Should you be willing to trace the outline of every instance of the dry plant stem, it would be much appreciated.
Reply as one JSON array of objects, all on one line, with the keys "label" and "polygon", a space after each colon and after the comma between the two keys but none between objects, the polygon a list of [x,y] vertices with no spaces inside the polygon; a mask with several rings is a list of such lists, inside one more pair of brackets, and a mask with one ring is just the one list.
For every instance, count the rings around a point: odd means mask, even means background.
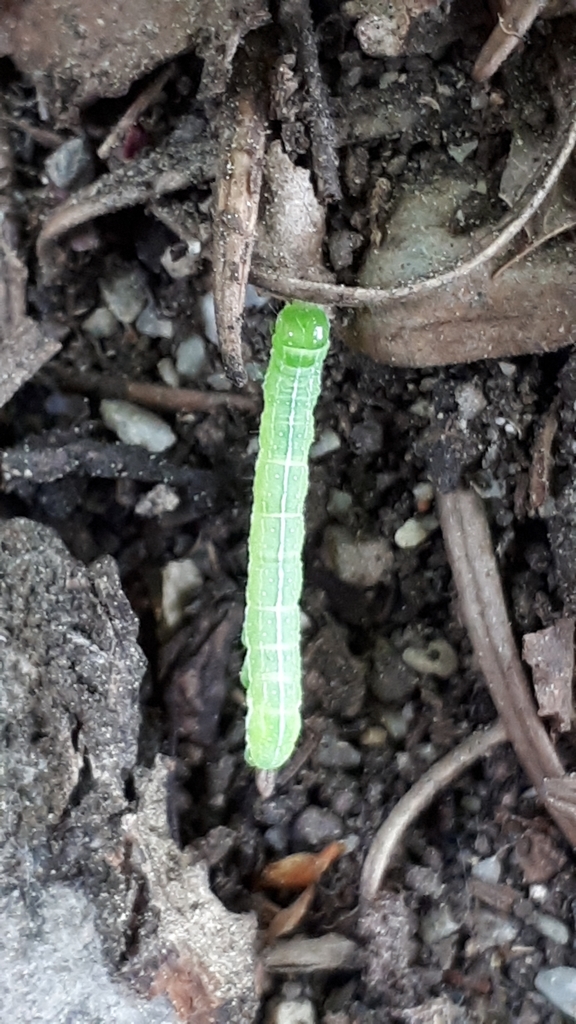
[{"label": "dry plant stem", "polygon": [[576,814],[565,812],[546,799],[546,784],[551,781],[565,779],[565,772],[547,732],[537,714],[530,686],[519,656],[508,617],[503,591],[483,504],[475,492],[461,489],[448,494],[437,493],[437,505],[446,549],[458,596],[461,615],[468,632],[477,661],[519,761],[552,816],[570,843],[576,847]]},{"label": "dry plant stem", "polygon": [[507,57],[514,51],[537,17],[547,5],[548,0],[513,0],[501,17],[487,41],[484,45],[477,59],[472,72],[472,77],[479,82],[487,80],[495,73]]},{"label": "dry plant stem", "polygon": [[318,198],[323,202],[339,202],[342,197],[339,174],[336,131],[330,109],[328,91],[320,69],[316,38],[309,4],[309,0],[283,0],[280,9],[280,16],[284,26],[290,37],[295,37],[301,69],[305,80],[308,94],[308,107],[307,116],[311,137],[312,162],[316,180]]},{"label": "dry plant stem", "polygon": [[494,725],[486,729],[479,729],[433,765],[398,802],[379,829],[371,844],[362,869],[360,885],[360,896],[363,901],[371,901],[376,897],[388,870],[408,829],[419,815],[437,798],[441,790],[449,785],[480,758],[485,756],[507,739],[504,725],[498,720]]},{"label": "dry plant stem", "polygon": [[241,331],[246,290],[254,245],[264,160],[266,123],[262,106],[254,92],[246,90],[238,96],[235,129],[217,189],[213,233],[213,257],[215,317],[222,356],[228,376],[237,387],[243,386],[247,380],[242,358]]},{"label": "dry plant stem", "polygon": [[111,375],[91,373],[79,373],[59,368],[55,368],[59,381],[61,385],[79,393],[95,393],[101,397],[127,400],[149,408],[177,413],[212,412],[222,407],[231,408],[254,413],[258,410],[259,402],[254,397],[223,392],[204,392],[128,380]]},{"label": "dry plant stem", "polygon": [[174,65],[168,65],[159,73],[157,77],[144,88],[125,112],[100,146],[97,152],[100,159],[106,161],[113,149],[122,142],[130,129],[158,97],[167,83],[174,73]]},{"label": "dry plant stem", "polygon": [[576,144],[576,117],[570,123],[564,142],[543,181],[519,213],[500,227],[492,240],[485,248],[450,270],[429,278],[421,279],[409,284],[385,289],[374,287],[347,286],[287,277],[261,267],[253,267],[250,278],[254,284],[278,295],[302,300],[350,307],[373,306],[431,291],[451,284],[489,261],[504,249],[518,235],[538,209],[556,183]]}]

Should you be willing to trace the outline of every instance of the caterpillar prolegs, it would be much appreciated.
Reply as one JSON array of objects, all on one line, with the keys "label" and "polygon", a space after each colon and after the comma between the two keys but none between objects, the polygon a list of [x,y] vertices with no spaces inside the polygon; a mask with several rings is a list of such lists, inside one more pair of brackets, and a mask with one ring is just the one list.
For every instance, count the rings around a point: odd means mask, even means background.
[{"label": "caterpillar prolegs", "polygon": [[329,345],[329,323],[324,311],[313,305],[298,303],[287,305],[278,316],[272,340],[271,356],[264,383],[264,404],[259,433],[259,452],[256,464],[248,552],[248,574],[243,638],[246,654],[241,677],[247,692],[246,760],[259,769],[275,769],[284,764],[294,750],[301,728],[301,695],[300,600],[302,588],[302,552],[304,540],[304,508],[308,485],[308,458],[314,430],[314,409],[320,390],[322,369]]}]

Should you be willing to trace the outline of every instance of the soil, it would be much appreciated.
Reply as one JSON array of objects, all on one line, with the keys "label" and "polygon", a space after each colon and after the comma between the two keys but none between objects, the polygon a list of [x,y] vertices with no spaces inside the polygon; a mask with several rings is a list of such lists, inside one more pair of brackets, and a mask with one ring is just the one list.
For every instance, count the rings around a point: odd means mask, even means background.
[{"label": "soil", "polygon": [[[240,634],[259,395],[277,301],[247,308],[242,332],[253,410],[225,401],[211,412],[161,413],[177,440],[161,457],[119,449],[101,417],[98,394],[81,384],[94,374],[123,375],[130,380],[158,384],[160,359],[174,359],[180,341],[203,327],[202,298],[210,289],[210,264],[202,256],[193,277],[170,278],[158,258],[177,236],[141,205],[100,219],[97,238],[69,247],[57,281],[46,284],[32,252],[40,214],[59,199],[43,172],[47,149],[34,135],[12,126],[17,199],[29,274],[27,311],[62,343],[62,351],[21,388],[1,412],[0,439],[5,452],[1,514],[31,518],[54,529],[74,556],[87,564],[111,554],[140,625],[140,642],[150,666],[142,688],[138,765],[144,771],[160,753],[173,758],[167,805],[173,840],[208,861],[212,890],[230,912],[259,911],[264,928],[273,910],[256,888],[261,871],[271,861],[345,840],[346,850],[323,874],[297,933],[312,939],[336,933],[357,943],[357,961],[288,969],[270,969],[262,986],[262,1019],[279,1020],[278,1001],[311,1000],[323,1024],[366,1024],[386,1021],[550,1024],[561,1019],[534,987],[537,971],[561,965],[576,967],[573,851],[541,807],[510,746],[503,743],[437,797],[411,827],[377,900],[367,907],[359,899],[360,870],[375,833],[395,804],[433,763],[474,730],[495,721],[494,708],[460,620],[440,528],[432,521],[421,544],[403,548],[394,539],[406,520],[435,514],[427,481],[445,491],[464,482],[484,498],[516,639],[574,613],[576,561],[573,502],[574,358],[569,350],[447,366],[403,369],[379,364],[346,348],[347,314],[338,312],[316,415],[316,437],[335,445],[311,458],[305,557],[303,730],[299,748],[269,789],[244,762]],[[513,135],[520,123],[546,142],[553,134],[558,101],[549,73],[572,25],[544,22],[483,91],[483,107],[469,73],[487,32],[484,9],[460,4],[455,37],[411,54],[379,59],[365,56],[337,8],[318,13],[321,64],[334,100],[344,198],[328,208],[325,256],[340,282],[354,284],[372,240],[383,232],[401,195],[448,176],[477,186],[456,227],[463,232],[493,223],[506,210],[498,190]],[[171,338],[151,338],[130,323],[97,340],[82,324],[102,301],[97,281],[137,267],[158,313],[174,325]],[[190,112],[206,126],[213,116],[213,100],[191,99],[199,79],[194,57],[183,56],[157,104],[143,117],[147,145],[154,146]],[[193,559],[203,582],[170,630],[162,618],[162,569],[183,557]],[[1,64],[8,115],[36,124],[36,94],[31,82],[6,59]],[[308,167],[309,148],[301,119],[286,108],[269,127],[295,161]],[[557,424],[543,499],[535,504],[532,468],[541,427],[551,410]],[[446,640],[457,667],[448,673],[408,669],[401,653]],[[118,101],[99,100],[81,111],[82,128],[95,144],[118,119]],[[194,388],[230,396],[218,347],[209,344]],[[146,518],[136,510],[143,497],[163,482],[177,495],[177,506]],[[371,540],[386,555],[381,573],[366,581],[362,544]],[[203,178],[183,193],[206,223],[210,192]],[[332,554],[339,537],[347,540],[352,567],[346,573]],[[567,769],[576,759],[572,732],[557,739]],[[471,139],[478,145],[461,164],[449,150]],[[66,471],[51,470],[60,452],[70,453]],[[64,370],[81,377],[74,392],[65,386]],[[26,459],[43,452],[43,472]],[[294,896],[274,894],[275,903],[286,906]],[[18,457],[19,476],[6,469]]]}]

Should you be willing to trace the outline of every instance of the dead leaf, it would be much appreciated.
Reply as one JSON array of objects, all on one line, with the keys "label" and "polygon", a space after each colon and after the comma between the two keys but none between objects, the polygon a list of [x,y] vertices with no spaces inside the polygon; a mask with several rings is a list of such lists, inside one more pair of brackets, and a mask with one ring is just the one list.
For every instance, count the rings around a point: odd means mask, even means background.
[{"label": "dead leaf", "polygon": [[572,688],[574,671],[574,630],[575,620],[571,618],[563,618],[555,622],[551,627],[523,636],[523,657],[532,670],[535,692],[538,704],[538,714],[542,717],[552,717],[558,732],[569,732],[572,726],[573,704]]},{"label": "dead leaf", "polygon": [[287,907],[279,910],[269,925],[266,936],[266,943],[270,944],[279,938],[287,936],[296,930],[302,922],[312,905],[316,891],[316,886],[312,883],[302,892],[298,898]]},{"label": "dead leaf", "polygon": [[347,843],[340,841],[336,841],[331,843],[318,853],[298,853],[287,856],[266,866],[262,872],[258,882],[260,888],[303,889],[318,881],[327,868],[347,850]]},{"label": "dead leaf", "polygon": [[[405,366],[423,366],[470,362],[483,358],[513,357],[531,352],[553,351],[576,341],[576,329],[571,311],[576,301],[576,286],[569,246],[539,248],[529,260],[512,262],[504,271],[494,276],[495,257],[435,291],[418,293],[390,302],[387,306],[357,312],[345,336],[350,346],[381,362]],[[476,236],[453,235],[448,226],[457,206],[464,199],[463,184],[445,180],[404,198],[390,219],[386,244],[380,249],[369,253],[361,277],[362,286],[383,288],[399,286],[441,273],[469,256]]]}]

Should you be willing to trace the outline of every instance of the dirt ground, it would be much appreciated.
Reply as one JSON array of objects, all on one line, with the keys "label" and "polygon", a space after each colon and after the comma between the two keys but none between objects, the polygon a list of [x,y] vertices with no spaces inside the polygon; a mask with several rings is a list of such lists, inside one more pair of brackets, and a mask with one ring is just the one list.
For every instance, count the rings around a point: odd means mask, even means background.
[{"label": "dirt ground", "polygon": [[[3,257],[1,576],[6,784],[1,893],[14,912],[4,955],[18,977],[6,1006],[14,1022],[31,1019],[31,981],[17,972],[36,912],[55,934],[65,917],[95,920],[85,948],[101,947],[105,974],[152,1009],[107,1007],[108,1019],[347,1024],[549,1024],[576,1019],[576,999],[555,1010],[543,980],[554,967],[576,969],[572,691],[576,580],[574,163],[569,161],[508,245],[445,286],[366,305],[358,290],[404,287],[457,266],[520,213],[559,154],[574,118],[575,14],[550,7],[492,74],[473,67],[498,19],[479,3],[369,4],[314,4],[312,32],[298,4],[266,9],[188,5],[192,25],[205,16],[207,31],[142,32],[142,51],[97,62],[118,27],[90,25],[82,37],[83,71],[45,34],[43,48],[16,4],[0,6]],[[297,751],[273,781],[244,762],[244,696],[239,679],[248,528],[262,382],[279,295],[303,297],[285,280],[313,281],[333,320],[311,455],[303,597],[303,730]],[[430,791],[400,831],[384,868],[372,846],[382,822],[424,776]],[[240,349],[220,334],[219,305],[225,288],[226,315],[244,306]],[[80,1002],[37,1019],[95,1024],[101,1010]],[[459,746],[497,721],[505,728],[458,769]],[[493,582],[468,601],[463,592],[476,560]],[[493,682],[487,641],[509,620]],[[242,154],[241,203],[221,187]],[[307,36],[317,43],[322,86],[306,68]],[[118,405],[126,399],[160,417],[143,425]],[[469,564],[458,574],[458,540],[469,526]],[[513,671],[531,711],[512,710]],[[431,767],[453,753],[452,773],[442,781]],[[72,23],[69,2],[51,13],[70,32]],[[471,496],[470,514],[449,504],[453,494]],[[39,910],[66,893],[61,916]],[[254,267],[247,299],[237,284]],[[247,201],[263,174],[261,203]],[[500,572],[504,602],[490,590]],[[92,967],[77,985],[88,992]]]}]

